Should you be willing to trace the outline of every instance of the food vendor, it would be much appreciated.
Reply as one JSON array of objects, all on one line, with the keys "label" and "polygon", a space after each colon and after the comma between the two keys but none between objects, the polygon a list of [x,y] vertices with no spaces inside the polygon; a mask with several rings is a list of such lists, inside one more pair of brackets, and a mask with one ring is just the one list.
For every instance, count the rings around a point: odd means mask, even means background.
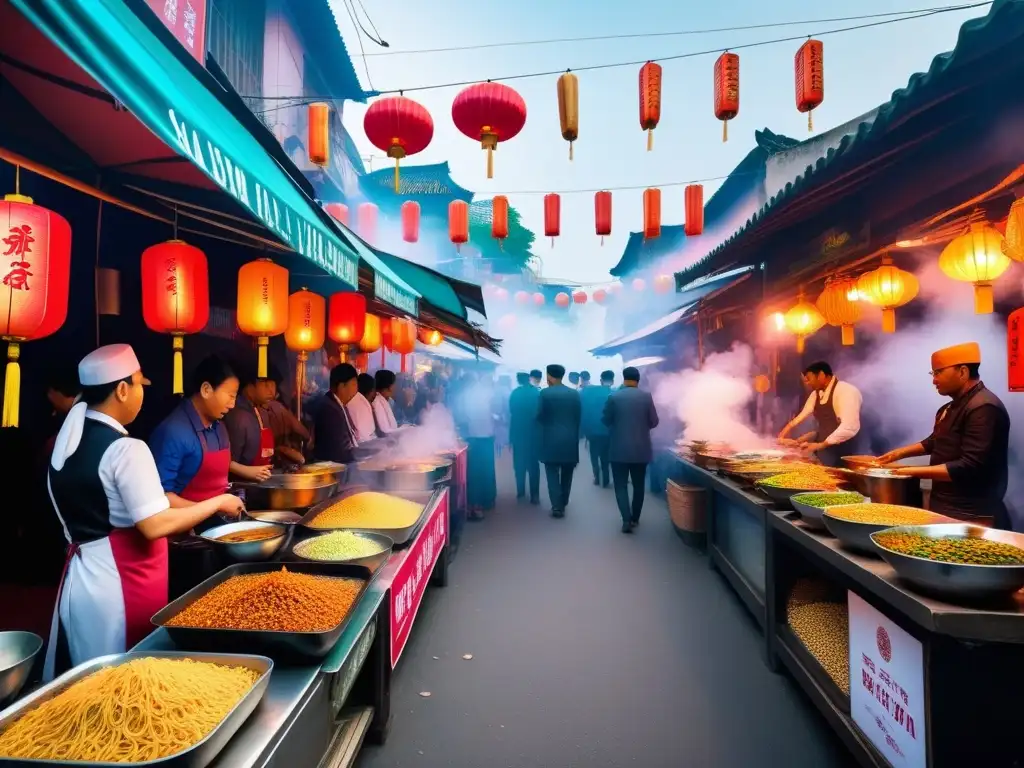
[{"label": "food vendor", "polygon": [[101,347],[83,358],[78,368],[82,389],[79,402],[71,409],[56,438],[48,475],[48,489],[69,546],[54,613],[44,673],[48,681],[56,672],[100,656],[127,651],[153,630],[149,619],[168,602],[168,536],[188,531],[217,512],[237,516],[243,506],[238,498],[224,494],[184,508],[171,508],[152,454],[144,442],[127,436],[125,426],[135,420],[143,403],[145,379],[135,353],[129,345],[118,344]]},{"label": "food vendor", "polygon": [[1008,483],[1010,417],[1005,407],[998,397],[985,387],[980,378],[981,352],[978,343],[965,343],[939,350],[931,356],[932,379],[936,390],[951,401],[938,410],[931,435],[921,442],[894,450],[880,457],[880,462],[887,465],[909,457],[930,455],[929,467],[897,467],[898,474],[932,480],[929,510],[946,516],[1008,530],[1012,528],[1004,499]]},{"label": "food vendor", "polygon": [[333,367],[330,374],[330,390],[316,412],[314,427],[314,456],[317,461],[330,461],[349,464],[354,458],[354,450],[357,444],[356,432],[345,406],[358,393],[357,384],[358,371],[351,364],[341,363]]},{"label": "food vendor", "polygon": [[[811,392],[801,412],[785,426],[778,436],[782,443],[798,443],[802,449],[815,454],[822,464],[832,467],[840,466],[842,456],[857,454],[856,444],[860,431],[861,393],[855,386],[836,377],[831,366],[826,362],[816,362],[806,367],[802,373],[803,384]],[[815,420],[817,427],[815,432],[810,432],[793,441],[788,440],[789,434],[812,415]]]},{"label": "food vendor", "polygon": [[261,416],[272,431],[275,441],[275,458],[278,463],[300,465],[304,463],[303,445],[311,440],[309,431],[281,399],[281,382],[275,378],[272,385],[273,396],[262,409]]},{"label": "food vendor", "polygon": [[348,415],[354,427],[358,443],[364,443],[376,438],[376,426],[371,401],[374,397],[375,389],[375,381],[373,377],[365,373],[357,375],[357,392],[346,404]]},{"label": "food vendor", "polygon": [[235,407],[228,411],[224,418],[230,442],[230,474],[239,479],[251,482],[261,482],[269,477],[275,452],[275,438],[272,429],[265,419],[262,410],[273,398],[276,393],[275,372],[269,369],[266,376],[259,376],[255,364],[248,373],[236,398]]},{"label": "food vendor", "polygon": [[382,436],[395,432],[399,427],[391,403],[396,383],[396,375],[391,370],[381,369],[375,373],[375,383],[377,396],[371,403],[378,430]]}]

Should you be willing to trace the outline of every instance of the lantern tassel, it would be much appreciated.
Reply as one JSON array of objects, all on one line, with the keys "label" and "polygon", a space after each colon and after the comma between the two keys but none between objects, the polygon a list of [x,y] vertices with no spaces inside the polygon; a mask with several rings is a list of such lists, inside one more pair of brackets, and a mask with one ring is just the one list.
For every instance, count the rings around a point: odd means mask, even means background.
[{"label": "lantern tassel", "polygon": [[8,359],[5,377],[2,423],[2,427],[19,427],[20,374],[20,366],[18,361],[20,356],[20,343],[11,340],[8,344]]},{"label": "lantern tassel", "polygon": [[394,190],[397,195],[399,193],[400,185],[400,158],[396,157],[395,160],[394,186]]},{"label": "lantern tassel", "polygon": [[808,133],[813,132],[813,110],[808,110]]},{"label": "lantern tassel", "polygon": [[183,358],[182,354],[183,346],[183,337],[179,335],[175,335],[172,340],[173,358],[173,377],[172,394],[183,394]]},{"label": "lantern tassel", "polygon": [[571,140],[569,143],[569,159],[571,163],[574,159],[573,154],[573,143]]},{"label": "lantern tassel", "polygon": [[402,352],[401,357],[401,371],[402,373],[406,373],[406,354]]},{"label": "lantern tassel", "polygon": [[895,310],[892,308],[883,308],[882,315],[882,329],[883,333],[895,333],[896,329],[896,321]]},{"label": "lantern tassel", "polygon": [[647,151],[649,152],[653,150],[654,143],[653,134],[653,129],[648,129],[647,146]]},{"label": "lantern tassel", "polygon": [[797,337],[797,342],[796,349],[799,354],[803,354],[805,350],[805,337],[801,335]]},{"label": "lantern tassel", "polygon": [[302,350],[298,355],[298,362],[296,368],[296,418],[301,421],[302,409],[301,401],[306,381],[308,353]]},{"label": "lantern tassel", "polygon": [[263,379],[267,378],[268,374],[268,350],[269,338],[265,336],[260,336],[257,338],[258,350],[258,363],[257,374],[258,378]]},{"label": "lantern tassel", "polygon": [[842,345],[847,346],[852,346],[855,342],[855,333],[853,325],[843,325],[841,329]]},{"label": "lantern tassel", "polygon": [[728,140],[728,119],[723,122],[723,135],[722,140],[725,144]]},{"label": "lantern tassel", "polygon": [[994,302],[993,287],[991,283],[980,283],[975,285],[975,314],[990,314],[994,312]]}]

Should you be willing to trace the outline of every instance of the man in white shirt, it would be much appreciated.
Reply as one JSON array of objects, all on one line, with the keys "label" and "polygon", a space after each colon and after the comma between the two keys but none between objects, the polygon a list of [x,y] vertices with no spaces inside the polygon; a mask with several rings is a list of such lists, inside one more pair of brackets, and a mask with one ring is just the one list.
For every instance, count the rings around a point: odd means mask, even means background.
[{"label": "man in white shirt", "polygon": [[358,375],[358,390],[355,395],[345,406],[353,425],[358,443],[363,443],[376,438],[376,425],[370,400],[374,398],[375,389],[374,378],[368,374],[364,373]]},{"label": "man in white shirt", "polygon": [[860,414],[862,403],[862,396],[859,390],[848,382],[840,382],[827,362],[816,362],[806,367],[802,374],[803,383],[811,393],[802,411],[779,433],[779,441],[787,441],[789,434],[809,417],[814,416],[817,426],[816,431],[805,434],[796,440],[804,450],[814,454],[826,466],[839,467],[842,456],[857,454],[856,439],[860,432]]},{"label": "man in white shirt", "polygon": [[397,421],[390,402],[393,395],[396,379],[394,372],[386,369],[380,369],[375,373],[376,396],[371,404],[378,431],[382,436],[395,432],[398,428]]}]

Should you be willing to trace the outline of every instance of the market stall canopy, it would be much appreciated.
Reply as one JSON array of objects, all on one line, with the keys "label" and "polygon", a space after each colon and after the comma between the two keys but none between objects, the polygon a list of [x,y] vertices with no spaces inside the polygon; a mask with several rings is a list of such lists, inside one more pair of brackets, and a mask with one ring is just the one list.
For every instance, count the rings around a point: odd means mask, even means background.
[{"label": "market stall canopy", "polygon": [[366,246],[384,263],[405,281],[415,286],[420,296],[435,307],[464,320],[469,318],[467,309],[471,309],[486,317],[486,313],[481,286],[444,275],[430,268]]},{"label": "market stall canopy", "polygon": [[613,356],[619,354],[622,349],[629,345],[648,338],[673,325],[689,316],[697,308],[697,302],[693,302],[683,306],[643,327],[631,333],[619,337],[590,350],[591,354],[600,357]]},{"label": "market stall canopy", "polygon": [[431,347],[419,344],[416,352],[444,360],[456,362],[465,362],[480,363],[496,367],[502,365],[500,357],[485,349],[476,350],[457,342],[446,340],[439,345]]},{"label": "market stall canopy", "polygon": [[[64,137],[71,137],[102,173],[131,173],[137,177],[223,191],[279,241],[346,285],[358,288],[360,259],[372,270],[375,294],[383,301],[410,315],[416,315],[419,294],[390,270],[349,231],[326,215],[312,199],[311,188],[271,135],[240,99],[198,64],[143,0],[5,0],[0,6],[0,63],[3,75]],[[49,42],[68,55],[65,59]],[[13,6],[26,18],[10,11]]]}]

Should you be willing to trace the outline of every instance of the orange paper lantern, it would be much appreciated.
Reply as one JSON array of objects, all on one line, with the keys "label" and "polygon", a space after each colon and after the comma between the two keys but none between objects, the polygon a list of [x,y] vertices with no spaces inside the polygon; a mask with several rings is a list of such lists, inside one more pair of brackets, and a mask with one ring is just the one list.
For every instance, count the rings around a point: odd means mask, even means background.
[{"label": "orange paper lantern", "polygon": [[237,324],[243,333],[256,337],[258,348],[258,377],[267,377],[267,350],[270,337],[284,333],[288,326],[289,310],[288,271],[266,257],[247,263],[240,268],[238,275],[237,300]]},{"label": "orange paper lantern", "polygon": [[405,242],[414,243],[418,241],[420,222],[420,206],[417,202],[411,201],[405,201],[401,207],[401,216],[403,239]]},{"label": "orange paper lantern", "polygon": [[492,237],[499,241],[499,246],[501,246],[501,242],[509,236],[509,206],[508,197],[499,194],[492,199]]},{"label": "orange paper lantern", "polygon": [[704,225],[703,194],[703,186],[699,184],[690,184],[685,187],[684,196],[685,215],[684,232],[687,237],[702,235]]},{"label": "orange paper lantern", "polygon": [[330,107],[327,103],[321,102],[309,104],[307,111],[308,123],[308,159],[312,164],[324,167],[329,164],[330,154],[330,133],[329,129]]},{"label": "orange paper lantern", "polygon": [[662,67],[657,63],[649,61],[641,67],[639,74],[639,120],[642,129],[648,131],[647,150],[652,152],[653,146],[653,131],[660,121],[661,109],[662,79]]},{"label": "orange paper lantern", "polygon": [[424,345],[431,346],[438,346],[443,340],[443,335],[439,330],[428,328],[421,328],[419,331],[419,339]]},{"label": "orange paper lantern", "polygon": [[719,56],[714,65],[714,115],[723,122],[723,142],[728,141],[728,121],[735,118],[738,114],[740,106],[740,64],[738,54],[726,52]]},{"label": "orange paper lantern", "polygon": [[366,297],[359,293],[347,291],[331,294],[329,301],[327,334],[332,341],[343,346],[358,344],[364,336],[366,327],[367,307]]},{"label": "orange paper lantern", "polygon": [[1014,200],[1009,210],[1005,228],[1005,240],[1003,246],[1003,252],[1011,259],[1018,262],[1024,263],[1024,198]]},{"label": "orange paper lantern", "polygon": [[760,374],[755,376],[753,384],[756,392],[763,395],[769,391],[771,387],[770,379],[765,374]]},{"label": "orange paper lantern", "polygon": [[889,258],[885,257],[881,266],[877,269],[861,275],[857,282],[858,297],[882,309],[882,329],[884,333],[894,333],[896,329],[895,309],[908,303],[915,298],[919,290],[919,283],[914,275],[894,266]]},{"label": "orange paper lantern", "polygon": [[949,277],[955,280],[973,283],[975,287],[975,314],[991,314],[994,310],[993,282],[997,279],[1010,267],[1011,261],[1004,251],[1005,239],[996,229],[982,222],[971,223],[967,232],[953,239],[943,250],[939,259],[940,269]]},{"label": "orange paper lantern", "polygon": [[460,200],[455,200],[449,203],[449,235],[451,242],[456,245],[457,250],[469,240],[469,208],[467,202]]},{"label": "orange paper lantern", "polygon": [[827,321],[817,308],[808,302],[801,296],[798,303],[783,315],[786,327],[797,336],[797,353],[803,353],[805,348],[805,340],[823,327]]},{"label": "orange paper lantern", "polygon": [[808,114],[808,130],[813,132],[813,110],[824,101],[823,45],[821,41],[809,39],[800,46],[795,56],[795,92],[797,111]]},{"label": "orange paper lantern", "polygon": [[570,302],[570,297],[567,293],[563,292],[559,292],[555,298],[555,302],[558,307],[565,308],[569,306]]},{"label": "orange paper lantern", "polygon": [[604,237],[610,235],[612,230],[612,193],[609,191],[599,191],[595,193],[595,224],[596,234],[601,237],[601,243],[603,246]]},{"label": "orange paper lantern", "polygon": [[349,220],[349,209],[347,205],[335,202],[333,203],[328,203],[323,206],[325,211],[335,219],[346,227],[350,227]]},{"label": "orange paper lantern", "polygon": [[410,354],[415,350],[416,332],[416,326],[412,321],[404,318],[391,318],[391,350],[401,355],[401,371],[406,373],[406,355]]},{"label": "orange paper lantern", "polygon": [[305,361],[308,352],[317,351],[323,347],[326,336],[326,302],[324,297],[303,288],[289,296],[288,326],[285,331],[285,342],[289,349],[300,353],[300,360]]},{"label": "orange paper lantern", "polygon": [[840,276],[827,281],[823,291],[816,301],[816,305],[829,325],[841,328],[841,339],[844,346],[854,345],[855,340],[854,325],[861,320],[861,306],[858,300],[859,296],[856,280],[848,276]]},{"label": "orange paper lantern", "polygon": [[577,140],[579,128],[579,93],[578,78],[568,71],[557,80],[557,90],[561,135],[569,144],[569,160],[573,161],[573,142]]},{"label": "orange paper lantern", "polygon": [[377,205],[370,203],[361,203],[358,207],[357,211],[358,227],[358,233],[361,238],[368,243],[375,244],[379,210]]},{"label": "orange paper lantern", "polygon": [[141,260],[142,305],[144,322],[152,331],[172,335],[173,363],[172,393],[183,394],[183,335],[200,332],[207,324],[210,311],[208,266],[206,256],[200,249],[178,240],[172,240],[149,247],[143,252]]},{"label": "orange paper lantern", "polygon": [[379,316],[367,313],[365,317],[364,331],[363,335],[358,344],[362,353],[373,353],[380,349],[382,345],[382,322]]},{"label": "orange paper lantern", "polygon": [[545,236],[552,238],[552,248],[554,244],[554,238],[560,235],[560,196],[556,193],[550,193],[544,196],[544,226]]},{"label": "orange paper lantern", "polygon": [[644,221],[643,232],[645,240],[659,237],[661,232],[661,194],[659,189],[654,188],[650,188],[644,191],[643,198],[643,205]]}]

